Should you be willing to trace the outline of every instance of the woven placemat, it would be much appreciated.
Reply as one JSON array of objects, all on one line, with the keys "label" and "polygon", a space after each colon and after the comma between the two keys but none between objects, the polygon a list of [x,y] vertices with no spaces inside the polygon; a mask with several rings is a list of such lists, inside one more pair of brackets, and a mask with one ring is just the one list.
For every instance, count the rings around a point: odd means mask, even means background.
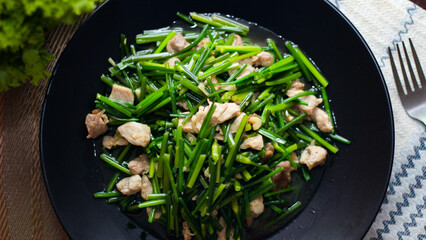
[{"label": "woven placemat", "polygon": [[[57,218],[50,202],[46,189],[42,173],[40,161],[39,136],[40,119],[43,102],[49,81],[42,81],[38,87],[28,84],[0,94],[0,239],[4,240],[11,239],[68,239],[67,235]],[[48,34],[45,48],[57,57],[48,67],[48,71],[52,72],[57,60],[72,36],[88,15],[81,16],[73,25],[60,25],[51,30]]]},{"label": "woven placemat", "polygon": [[[42,81],[38,87],[28,84],[11,90],[5,93],[0,93],[0,239],[69,239],[54,212],[48,196],[42,174],[40,162],[39,135],[40,117],[44,98],[49,81]],[[48,67],[49,72],[53,70],[57,60],[71,37],[88,15],[83,15],[72,25],[60,25],[51,30],[47,36],[46,49],[58,57]],[[412,0],[422,7],[426,9],[426,0]]]}]

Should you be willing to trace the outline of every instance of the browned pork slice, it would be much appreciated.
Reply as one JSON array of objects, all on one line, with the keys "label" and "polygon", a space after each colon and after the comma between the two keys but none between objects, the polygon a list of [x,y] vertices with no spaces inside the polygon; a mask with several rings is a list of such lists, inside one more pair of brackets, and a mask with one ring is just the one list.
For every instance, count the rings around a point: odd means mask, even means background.
[{"label": "browned pork slice", "polygon": [[134,174],[146,174],[149,172],[150,166],[150,160],[147,155],[148,154],[141,154],[141,155],[134,159],[129,162],[128,165],[129,170]]},{"label": "browned pork slice", "polygon": [[189,45],[190,45],[183,36],[182,34],[177,34],[168,42],[166,47],[167,51],[172,53],[176,53],[180,51]]},{"label": "browned pork slice", "polygon": [[291,181],[291,173],[294,169],[291,165],[289,161],[281,161],[275,168],[274,170],[279,169],[277,168],[283,167],[283,170],[279,172],[272,177],[272,180],[275,184],[274,190],[278,190],[278,189],[286,187]]},{"label": "browned pork slice", "polygon": [[151,130],[149,126],[145,124],[134,122],[128,122],[124,124],[117,128],[117,130],[121,136],[134,145],[139,146],[145,147],[149,144],[150,140]]},{"label": "browned pork slice", "polygon": [[268,67],[273,64],[274,59],[272,55],[268,52],[261,52],[252,58],[252,61],[255,66],[261,66]]},{"label": "browned pork slice", "polygon": [[103,137],[103,141],[102,143],[105,148],[110,149],[113,147],[118,146],[123,146],[128,145],[128,141],[122,137],[116,134],[113,136],[105,136]]},{"label": "browned pork slice", "polygon": [[304,91],[304,87],[305,85],[301,81],[297,79],[298,80],[293,81],[286,93],[287,96],[290,97],[291,97]]},{"label": "browned pork slice", "polygon": [[222,123],[232,118],[241,114],[241,110],[238,104],[230,102],[226,103],[215,103],[216,107],[216,108],[213,115],[211,120],[211,124],[214,125]]},{"label": "browned pork slice", "polygon": [[216,239],[221,240],[234,240],[233,236],[234,232],[234,228],[232,227],[231,226],[230,235],[228,239],[226,237],[226,232],[227,226],[226,222],[223,217],[220,217],[219,222],[222,227],[223,227],[222,231],[220,231],[216,230],[216,231],[218,238]]},{"label": "browned pork slice", "polygon": [[109,97],[111,99],[123,101],[132,104],[134,103],[134,95],[131,89],[126,87],[115,84],[113,84],[112,89],[112,91]]},{"label": "browned pork slice", "polygon": [[188,111],[189,110],[189,106],[188,106],[187,102],[183,101],[178,101],[176,102],[177,106],[178,106],[182,108],[183,108],[183,109]]},{"label": "browned pork slice", "polygon": [[191,240],[192,236],[196,235],[195,234],[191,232],[191,230],[189,224],[185,221],[183,221],[182,224],[182,234],[184,238],[184,240]]},{"label": "browned pork slice", "polygon": [[264,145],[263,138],[260,134],[256,135],[256,136],[245,139],[241,145],[240,146],[241,149],[246,149],[251,148],[255,150],[259,150],[259,151],[263,149]]},{"label": "browned pork slice", "polygon": [[[156,220],[160,219],[161,215],[162,215],[162,211],[161,207],[157,207],[154,214],[154,220]],[[148,217],[149,217],[153,208],[151,207],[147,207],[146,209]]]},{"label": "browned pork slice", "polygon": [[170,58],[167,62],[171,68],[174,68],[175,66],[175,62],[179,62],[181,61],[177,58],[175,57],[171,57],[173,58]]},{"label": "browned pork slice", "polygon": [[[247,58],[237,61],[240,65],[241,66],[245,64],[247,64],[246,68],[235,78],[237,79],[241,78],[252,73],[256,70],[252,65],[253,64],[251,58]],[[229,70],[228,73],[230,76],[235,73],[238,69],[239,68],[234,68],[236,69]]]},{"label": "browned pork slice", "polygon": [[323,101],[322,98],[317,98],[313,95],[308,95],[298,98],[303,102],[308,103],[308,106],[301,104],[297,104],[298,109],[303,112],[305,112],[310,116],[315,108]]},{"label": "browned pork slice", "polygon": [[319,129],[323,132],[330,133],[333,129],[333,128],[329,115],[323,110],[317,107],[318,108],[315,108],[310,116],[313,121],[315,121]]},{"label": "browned pork slice", "polygon": [[141,197],[146,200],[148,200],[148,195],[153,193],[153,188],[151,183],[149,179],[146,175],[143,175],[142,178],[141,183],[142,181],[141,192]]},{"label": "browned pork slice", "polygon": [[274,154],[274,148],[272,144],[272,143],[269,142],[265,144],[266,148],[265,146],[265,153],[264,157],[266,160],[272,158]]},{"label": "browned pork slice", "polygon": [[116,186],[117,188],[122,194],[127,195],[131,195],[141,191],[142,185],[142,180],[140,176],[138,175],[132,175],[134,176],[124,178],[117,183]]},{"label": "browned pork slice", "polygon": [[232,46],[244,46],[241,36],[240,36],[236,34],[235,33],[234,38],[232,44]]},{"label": "browned pork slice", "polygon": [[240,126],[242,119],[246,114],[245,113],[241,113],[234,121],[231,125],[229,131],[232,133],[236,133],[238,129],[239,125]]},{"label": "browned pork slice", "polygon": [[315,146],[312,141],[311,145],[306,148],[302,153],[300,159],[300,163],[305,164],[306,164],[309,170],[310,170],[315,167],[324,163],[326,158],[327,152],[325,149],[319,146]]},{"label": "browned pork slice", "polygon": [[179,118],[178,125],[183,127],[182,128],[183,132],[194,133],[196,133],[194,129],[193,130],[192,120],[188,120],[184,125],[183,122],[185,118]]},{"label": "browned pork slice", "polygon": [[108,130],[108,128],[107,124],[109,121],[107,115],[104,114],[105,110],[99,111],[101,110],[96,109],[86,116],[85,122],[88,132],[87,138],[95,138],[104,133]]},{"label": "browned pork slice", "polygon": [[196,49],[197,51],[203,47],[204,47],[206,43],[211,42],[210,38],[209,37],[205,37],[207,38],[204,38],[197,44]]}]

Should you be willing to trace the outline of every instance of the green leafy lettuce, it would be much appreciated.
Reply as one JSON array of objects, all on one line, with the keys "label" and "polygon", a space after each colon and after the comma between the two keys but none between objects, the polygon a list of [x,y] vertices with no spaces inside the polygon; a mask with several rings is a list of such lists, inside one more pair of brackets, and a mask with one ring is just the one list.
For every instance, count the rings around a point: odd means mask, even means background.
[{"label": "green leafy lettuce", "polygon": [[47,66],[55,57],[43,48],[46,32],[52,27],[60,23],[72,23],[78,15],[92,11],[100,0],[0,0],[0,92],[18,86],[27,81],[31,81],[34,85],[38,85],[39,81],[47,78],[51,74],[45,70]]}]

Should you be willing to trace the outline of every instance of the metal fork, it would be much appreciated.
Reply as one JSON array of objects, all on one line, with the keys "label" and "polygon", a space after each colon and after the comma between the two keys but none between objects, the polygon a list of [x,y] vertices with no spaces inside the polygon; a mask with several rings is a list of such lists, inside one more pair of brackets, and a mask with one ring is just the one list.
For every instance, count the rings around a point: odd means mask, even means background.
[{"label": "metal fork", "polygon": [[424,73],[420,64],[419,59],[415,50],[412,42],[409,37],[409,42],[414,62],[416,66],[417,71],[421,86],[418,85],[413,69],[410,62],[404,42],[402,40],[402,44],[406,60],[406,62],[411,78],[411,83],[414,89],[413,91],[410,85],[410,81],[407,76],[407,75],[401,55],[400,49],[397,43],[396,45],[402,72],[403,79],[405,84],[406,94],[404,93],[403,89],[395,64],[390,48],[388,48],[389,57],[395,82],[399,96],[404,107],[409,116],[420,121],[426,125],[426,82]]}]

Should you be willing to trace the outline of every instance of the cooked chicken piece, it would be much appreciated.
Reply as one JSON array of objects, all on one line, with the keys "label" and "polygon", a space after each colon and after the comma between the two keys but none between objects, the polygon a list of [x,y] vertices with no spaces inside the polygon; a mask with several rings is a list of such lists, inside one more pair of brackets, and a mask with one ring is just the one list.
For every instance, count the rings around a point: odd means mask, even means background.
[{"label": "cooked chicken piece", "polygon": [[92,113],[87,115],[85,121],[85,122],[88,132],[87,138],[93,138],[93,139],[106,132],[108,129],[107,123],[109,122],[107,115],[104,114],[105,110],[100,111],[96,109],[92,111]]},{"label": "cooked chicken piece", "polygon": [[230,235],[228,239],[226,237],[226,230],[227,226],[226,221],[222,218],[224,217],[220,217],[219,222],[222,227],[223,227],[222,231],[219,232],[218,230],[216,231],[218,238],[216,239],[221,240],[234,240],[233,236],[234,232],[234,228],[232,227],[231,226]]},{"label": "cooked chicken piece", "polygon": [[253,130],[255,131],[259,129],[262,125],[262,122],[259,115],[255,114],[250,114],[248,119],[248,123],[252,124]]},{"label": "cooked chicken piece", "polygon": [[[226,103],[222,103],[224,104],[219,103],[215,103],[216,107],[215,111],[212,117],[211,124],[213,124],[213,125],[222,123],[234,117],[239,115],[241,112],[241,110],[238,104],[234,103],[228,103],[230,102]],[[224,111],[221,111],[221,107],[223,109],[224,107]]]},{"label": "cooked chicken piece", "polygon": [[297,79],[298,80],[293,81],[293,82],[290,86],[286,94],[288,97],[291,97],[304,91],[304,85],[301,81]]},{"label": "cooked chicken piece", "polygon": [[215,133],[214,138],[215,139],[222,141],[224,140],[224,135],[219,133]]},{"label": "cooked chicken piece", "polygon": [[127,122],[117,128],[118,133],[128,141],[134,145],[139,146],[145,147],[149,144],[150,140],[151,130],[149,126],[145,124],[134,122]]},{"label": "cooked chicken piece", "polygon": [[103,137],[103,141],[102,143],[105,148],[110,149],[113,147],[118,146],[123,146],[128,145],[128,141],[125,139],[116,134],[113,136],[105,136]]},{"label": "cooked chicken piece", "polygon": [[298,163],[299,161],[297,154],[295,152],[291,152],[290,155],[290,156],[294,162]]},{"label": "cooked chicken piece", "polygon": [[189,106],[188,106],[187,102],[183,101],[178,101],[176,102],[177,106],[178,106],[182,108],[183,108],[183,109],[188,111],[189,110]]},{"label": "cooked chicken piece", "polygon": [[132,175],[134,176],[124,178],[117,183],[116,186],[116,187],[122,194],[127,195],[131,195],[141,191],[142,185],[142,180],[140,176],[138,175]]},{"label": "cooked chicken piece", "polygon": [[141,154],[140,156],[132,160],[128,163],[128,167],[130,171],[134,174],[146,174],[149,172],[150,166],[150,160],[147,155],[148,154]]},{"label": "cooked chicken piece", "polygon": [[209,106],[203,107],[205,106],[200,106],[197,113],[192,116],[191,120],[192,128],[195,133],[199,133],[200,130],[203,122],[208,112],[209,108]]},{"label": "cooked chicken piece", "polygon": [[294,169],[291,165],[289,161],[281,161],[275,168],[274,170],[279,169],[277,168],[283,167],[283,170],[274,175],[271,179],[275,184],[274,191],[287,186],[291,181],[291,173]]},{"label": "cooked chicken piece", "polygon": [[[252,65],[252,61],[251,58],[247,58],[237,61],[240,65],[241,67],[244,63],[247,64],[246,68],[235,78],[237,79],[241,78],[252,73],[256,70]],[[239,68],[234,68],[236,69],[229,70],[228,73],[230,76],[235,73],[238,69]]]},{"label": "cooked chicken piece", "polygon": [[252,61],[255,66],[261,66],[268,67],[273,64],[274,58],[269,52],[261,52],[252,58]]},{"label": "cooked chicken piece", "polygon": [[259,150],[259,151],[263,149],[264,145],[263,141],[263,137],[260,134],[256,135],[256,136],[245,139],[241,145],[240,146],[241,149],[246,149],[251,148],[255,150]]},{"label": "cooked chicken piece", "polygon": [[142,178],[141,182],[142,180],[141,194],[142,198],[146,200],[148,199],[148,195],[153,193],[153,188],[151,183],[149,179],[146,175],[143,175]]},{"label": "cooked chicken piece", "polygon": [[192,133],[196,133],[194,129],[193,130],[192,122],[193,121],[189,120],[183,125],[182,124],[185,118],[179,118],[178,125],[183,127],[182,128],[183,132]]},{"label": "cooked chicken piece", "polygon": [[177,34],[168,42],[166,47],[167,51],[172,53],[176,53],[180,51],[189,45],[190,45],[183,36],[182,34]]},{"label": "cooked chicken piece", "polygon": [[234,121],[231,125],[229,131],[234,134],[235,133],[236,133],[241,122],[243,117],[247,114],[244,113],[241,113]]},{"label": "cooked chicken piece", "polygon": [[298,98],[302,101],[309,104],[308,105],[308,106],[300,104],[297,104],[298,109],[301,111],[305,112],[309,115],[311,115],[314,109],[323,101],[322,98],[317,98],[313,95],[307,95],[309,96],[305,96]]},{"label": "cooked chicken piece", "polygon": [[302,153],[300,159],[300,163],[305,164],[306,164],[309,170],[319,165],[324,163],[326,158],[327,152],[324,148],[317,146],[316,147],[313,143],[312,141],[311,145],[306,148]]},{"label": "cooked chicken piece", "polygon": [[265,153],[264,157],[265,159],[269,159],[273,157],[274,153],[274,149],[273,145],[269,142],[265,144],[266,148],[265,149]]},{"label": "cooked chicken piece", "polygon": [[197,51],[203,47],[203,45],[204,47],[206,43],[211,42],[210,38],[209,37],[205,37],[207,38],[204,38],[197,44],[196,49]]},{"label": "cooked chicken piece", "polygon": [[232,46],[244,46],[241,36],[240,36],[236,34],[235,33],[234,38],[232,44]]},{"label": "cooked chicken piece", "polygon": [[182,234],[184,238],[184,240],[191,240],[192,236],[196,235],[195,234],[191,232],[191,230],[189,224],[185,221],[183,221],[182,224]]},{"label": "cooked chicken piece", "polygon": [[[161,215],[162,215],[162,211],[161,207],[157,207],[154,214],[154,220],[156,220],[160,219]],[[151,215],[152,207],[147,207],[146,209],[148,217],[149,217],[150,213]]]},{"label": "cooked chicken piece", "polygon": [[170,58],[167,62],[169,65],[169,67],[174,68],[175,64],[175,62],[180,62],[180,60],[178,58],[174,57]]},{"label": "cooked chicken piece", "polygon": [[251,217],[255,218],[259,216],[263,213],[264,209],[263,198],[263,196],[261,195],[250,201],[249,206],[250,204],[250,209]]},{"label": "cooked chicken piece", "polygon": [[319,129],[323,132],[330,133],[333,129],[329,115],[323,110],[317,107],[316,107],[310,116],[313,121],[315,121]]},{"label": "cooked chicken piece", "polygon": [[112,89],[112,91],[109,97],[111,99],[113,99],[123,101],[132,104],[134,103],[134,95],[131,89],[126,87],[115,84],[113,84]]}]

